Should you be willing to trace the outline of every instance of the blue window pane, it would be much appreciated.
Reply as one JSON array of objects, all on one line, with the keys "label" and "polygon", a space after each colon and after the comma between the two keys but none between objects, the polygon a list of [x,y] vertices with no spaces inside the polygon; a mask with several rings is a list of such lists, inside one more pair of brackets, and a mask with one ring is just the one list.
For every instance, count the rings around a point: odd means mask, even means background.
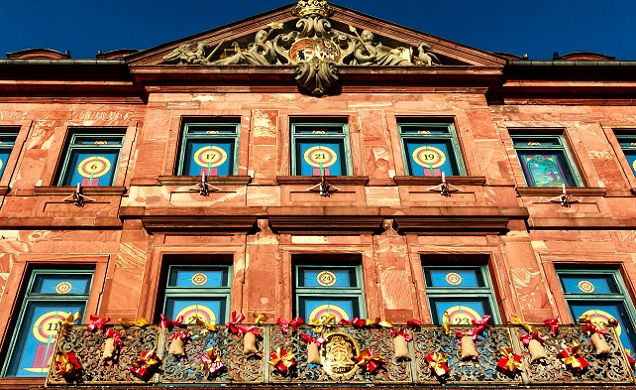
[{"label": "blue window pane", "polygon": [[458,174],[455,158],[450,140],[448,141],[439,141],[427,142],[424,140],[411,140],[405,139],[408,167],[411,175],[416,176],[441,176],[442,172],[449,176]]},{"label": "blue window pane", "polygon": [[344,175],[345,170],[344,147],[343,141],[322,141],[318,142],[310,140],[297,140],[297,153],[296,160],[300,170],[300,175],[305,176],[339,176]]},{"label": "blue window pane", "polygon": [[185,174],[193,176],[200,176],[203,172],[208,176],[226,176],[233,174],[235,139],[219,139],[209,140],[201,139],[192,139],[187,141],[186,148],[186,160],[184,170]]},{"label": "blue window pane", "polygon": [[355,269],[330,268],[320,269],[322,268],[314,269],[299,269],[299,274],[298,287],[312,287],[327,288],[332,287],[336,288],[343,287],[357,287],[357,282],[355,276]]},{"label": "blue window pane", "polygon": [[636,150],[625,150],[624,152],[630,166],[635,174],[636,174]]},{"label": "blue window pane", "polygon": [[206,321],[212,321],[216,323],[224,322],[226,317],[226,297],[212,298],[203,297],[197,298],[188,297],[186,298],[168,298],[166,301],[166,311],[165,315],[170,319],[174,319],[182,315],[186,324],[195,324],[195,315]]},{"label": "blue window pane", "polygon": [[561,187],[564,183],[567,187],[574,185],[574,181],[568,169],[565,157],[562,151],[540,153],[532,152],[518,152],[519,158],[527,181],[529,186],[534,187]]},{"label": "blue window pane", "polygon": [[486,298],[459,298],[455,299],[437,298],[431,298],[431,312],[433,318],[437,324],[441,324],[444,312],[448,311],[450,318],[452,324],[466,325],[470,325],[472,320],[480,320],[485,314],[492,315],[490,307]]},{"label": "blue window pane", "polygon": [[582,294],[609,294],[618,293],[617,287],[611,275],[588,275],[572,276],[565,274],[567,275],[561,275],[561,280],[563,287],[565,293]]},{"label": "blue window pane", "polygon": [[43,377],[47,374],[53,355],[55,343],[59,328],[59,322],[67,317],[68,313],[84,312],[85,303],[43,302],[29,302],[27,306],[12,358],[12,363],[8,375],[15,376]]},{"label": "blue window pane", "polygon": [[62,185],[74,185],[81,184],[81,186],[109,186],[113,184],[114,179],[117,167],[117,162],[119,155],[119,149],[97,149],[91,150],[84,149],[80,150],[72,150]]},{"label": "blue window pane", "polygon": [[199,269],[194,268],[180,269],[171,268],[169,284],[167,284],[171,287],[200,288],[219,287],[228,286],[228,273],[227,269],[221,270]]},{"label": "blue window pane", "polygon": [[4,172],[7,162],[12,151],[11,149],[6,149],[2,148],[4,149],[0,149],[0,178],[1,178]]},{"label": "blue window pane", "polygon": [[332,297],[334,298],[326,297],[324,298],[300,298],[299,301],[300,305],[299,312],[299,316],[307,321],[311,321],[312,319],[319,320],[330,314],[334,314],[336,323],[342,319],[349,320],[360,316],[358,298]]},{"label": "blue window pane", "polygon": [[455,268],[451,269],[426,269],[426,283],[428,287],[446,287],[457,288],[480,287],[484,287],[484,283],[480,271],[473,269],[464,269]]},{"label": "blue window pane", "polygon": [[36,275],[32,288],[31,293],[38,294],[71,295],[87,295],[89,292],[92,276],[88,274],[69,274],[65,275],[47,274]]},{"label": "blue window pane", "polygon": [[624,348],[627,348],[633,351],[636,346],[636,338],[634,329],[622,302],[612,303],[603,303],[596,301],[593,303],[579,303],[575,301],[570,301],[570,307],[576,320],[587,313],[593,323],[602,323],[606,326],[610,319],[615,319],[619,324],[615,329]]}]

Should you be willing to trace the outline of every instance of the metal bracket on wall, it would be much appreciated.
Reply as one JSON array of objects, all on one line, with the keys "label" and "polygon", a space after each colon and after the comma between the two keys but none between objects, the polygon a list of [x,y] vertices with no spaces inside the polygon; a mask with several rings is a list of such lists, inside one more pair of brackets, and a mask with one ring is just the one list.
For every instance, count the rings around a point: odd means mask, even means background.
[{"label": "metal bracket on wall", "polygon": [[429,188],[426,190],[429,191],[440,192],[440,195],[445,196],[450,196],[452,192],[456,191],[460,191],[461,193],[461,189],[451,184],[446,181],[445,175],[442,171],[442,177],[441,175],[442,180],[440,184]]},{"label": "metal bracket on wall", "polygon": [[307,191],[314,192],[319,192],[320,196],[325,197],[330,197],[332,193],[336,192],[340,190],[339,188],[333,185],[332,185],[326,181],[325,176],[321,176],[321,182],[307,189]]},{"label": "metal bracket on wall", "polygon": [[571,204],[574,203],[580,202],[580,199],[577,198],[568,193],[567,194],[566,188],[564,183],[562,186],[562,194],[553,198],[549,199],[549,202],[555,203],[559,203],[564,207],[570,207]]},{"label": "metal bracket on wall", "polygon": [[207,182],[207,177],[204,171],[201,174],[201,179],[199,183],[198,183],[194,186],[190,187],[189,191],[198,191],[201,196],[204,196],[206,197],[212,192],[222,191],[221,190],[220,188],[212,185]]},{"label": "metal bracket on wall", "polygon": [[63,199],[64,202],[73,202],[73,206],[74,205],[78,207],[83,207],[85,202],[94,202],[97,200],[96,199],[86,196],[81,193],[81,187],[79,183],[78,182],[75,192]]}]

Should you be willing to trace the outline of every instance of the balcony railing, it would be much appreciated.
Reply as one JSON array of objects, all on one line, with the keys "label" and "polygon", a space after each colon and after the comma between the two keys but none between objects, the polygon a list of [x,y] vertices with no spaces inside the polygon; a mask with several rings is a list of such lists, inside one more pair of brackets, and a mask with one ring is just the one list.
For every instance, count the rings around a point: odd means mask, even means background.
[{"label": "balcony railing", "polygon": [[[322,343],[320,354],[323,364],[326,360],[345,362],[345,366],[337,368],[338,373],[347,371],[345,375],[329,374],[322,365],[308,363],[308,342],[303,339],[302,334],[317,336],[311,327],[301,326],[296,333],[291,328],[286,335],[277,324],[258,326],[261,335],[257,339],[258,354],[244,354],[244,335],[231,333],[222,326],[214,333],[199,325],[167,330],[154,326],[137,327],[105,326],[103,331],[90,332],[85,325],[76,325],[57,338],[56,353],[73,352],[82,369],[74,376],[62,376],[53,358],[47,379],[47,386],[67,385],[71,382],[81,385],[153,384],[172,385],[203,384],[241,384],[300,385],[304,384],[419,385],[490,385],[506,387],[511,385],[598,384],[633,384],[634,374],[612,327],[605,337],[612,352],[603,356],[597,356],[589,336],[583,333],[578,325],[561,325],[556,336],[543,325],[535,327],[543,334],[546,358],[531,363],[529,351],[520,340],[523,329],[516,325],[489,326],[474,343],[479,356],[475,359],[463,361],[459,358],[460,341],[454,334],[456,330],[467,332],[467,327],[453,327],[453,334],[445,334],[443,327],[423,325],[420,329],[406,330],[414,339],[408,345],[408,358],[396,359],[394,342],[388,329],[379,327],[357,328],[350,326],[334,326],[324,331],[323,337],[336,344]],[[154,352],[161,362],[144,380],[134,376],[130,369],[131,364],[145,352]],[[558,354],[576,342],[580,343],[580,355],[590,366],[579,371],[565,364]],[[496,368],[502,357],[501,348],[512,348],[513,353],[520,355],[521,369],[514,374],[502,372]],[[283,374],[269,363],[271,354],[279,353],[279,348],[293,354],[296,364]],[[108,337],[105,330],[114,329],[122,341],[117,359],[103,360],[102,355]],[[176,356],[169,353],[170,336],[179,331],[189,332],[192,336],[184,345],[185,356]],[[377,370],[372,372],[355,364],[355,359],[366,349],[384,360]],[[435,375],[425,357],[433,353],[442,353],[447,360],[448,374],[441,376]],[[224,368],[212,375],[201,362],[209,347],[216,351]],[[345,343],[335,343],[329,334],[340,333]]]}]

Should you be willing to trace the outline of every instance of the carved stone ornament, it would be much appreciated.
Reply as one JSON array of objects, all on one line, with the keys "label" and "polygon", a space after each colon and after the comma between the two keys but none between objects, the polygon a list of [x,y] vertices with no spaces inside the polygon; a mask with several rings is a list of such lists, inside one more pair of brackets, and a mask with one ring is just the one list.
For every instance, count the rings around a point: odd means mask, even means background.
[{"label": "carved stone ornament", "polygon": [[[281,23],[271,23],[255,34],[254,40],[243,49],[238,41],[227,44],[224,40],[214,47],[202,42],[181,45],[163,58],[164,63],[177,64],[194,64],[218,66],[235,65],[254,65],[258,66],[277,65],[286,65],[295,66],[295,79],[301,88],[314,95],[323,95],[337,84],[339,76],[338,65],[361,66],[437,66],[442,64],[429,45],[422,41],[418,46],[416,56],[412,47],[385,47],[377,40],[371,31],[365,30],[359,33],[356,28],[349,26],[349,31],[343,32],[331,31],[331,25],[328,19],[334,11],[325,0],[298,0],[297,4],[290,12],[299,18],[295,25],[296,30]],[[280,32],[272,38],[274,31]]]}]

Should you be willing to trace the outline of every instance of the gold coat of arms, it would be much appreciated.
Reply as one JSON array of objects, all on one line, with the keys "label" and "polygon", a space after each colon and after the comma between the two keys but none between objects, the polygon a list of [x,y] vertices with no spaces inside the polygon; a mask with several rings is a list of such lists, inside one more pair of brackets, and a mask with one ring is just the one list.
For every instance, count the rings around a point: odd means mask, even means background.
[{"label": "gold coat of arms", "polygon": [[337,379],[346,379],[353,375],[358,369],[355,358],[359,353],[359,349],[356,342],[349,334],[340,332],[335,332],[324,335],[325,343],[321,351],[321,359],[324,371],[330,376]]}]

